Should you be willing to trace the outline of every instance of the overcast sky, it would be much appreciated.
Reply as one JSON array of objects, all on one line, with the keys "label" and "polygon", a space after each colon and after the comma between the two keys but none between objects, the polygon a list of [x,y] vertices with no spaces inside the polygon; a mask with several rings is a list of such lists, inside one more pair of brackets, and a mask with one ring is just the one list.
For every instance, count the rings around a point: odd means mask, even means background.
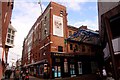
[{"label": "overcast sky", "polygon": [[[12,20],[11,18],[12,24],[17,31],[15,37],[15,41],[14,43],[15,45],[13,49],[10,49],[8,57],[8,62],[12,62],[20,58],[22,54],[22,49],[23,41],[26,36],[28,33],[28,32],[32,26],[35,22],[38,17],[40,16],[41,12],[40,5],[38,3],[39,0],[14,0],[14,6],[12,16]],[[90,0],[65,0],[63,3],[63,0],[41,0],[43,11],[49,3],[50,1],[54,1],[65,6],[66,6],[68,15],[67,17],[68,21],[68,25],[72,25],[76,27],[81,27],[79,26],[84,25],[88,26],[89,29],[98,30],[98,15],[97,6],[97,2],[94,0],[90,2],[87,2]]]}]

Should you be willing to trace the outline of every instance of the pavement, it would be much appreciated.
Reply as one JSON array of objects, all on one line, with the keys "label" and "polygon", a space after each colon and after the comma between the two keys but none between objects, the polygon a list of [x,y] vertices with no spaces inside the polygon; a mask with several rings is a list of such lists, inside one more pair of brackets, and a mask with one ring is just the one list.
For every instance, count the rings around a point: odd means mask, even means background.
[{"label": "pavement", "polygon": [[[29,80],[101,80],[97,78],[97,76],[89,74],[90,75],[82,75],[78,77],[72,77],[62,78],[50,79],[41,79],[33,76],[29,76]],[[14,75],[13,72],[9,80],[14,80]],[[5,79],[3,80],[7,80],[9,79]],[[18,79],[21,80],[23,79]],[[111,78],[110,80],[112,80]]]}]

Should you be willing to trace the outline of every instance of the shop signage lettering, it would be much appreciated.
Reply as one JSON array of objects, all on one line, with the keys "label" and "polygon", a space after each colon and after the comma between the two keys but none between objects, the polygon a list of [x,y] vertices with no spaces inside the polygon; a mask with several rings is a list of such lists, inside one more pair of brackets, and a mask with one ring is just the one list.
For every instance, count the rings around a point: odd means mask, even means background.
[{"label": "shop signage lettering", "polygon": [[74,55],[70,54],[66,54],[62,53],[64,54],[57,53],[53,53],[54,56],[63,56],[70,57],[74,57]]}]

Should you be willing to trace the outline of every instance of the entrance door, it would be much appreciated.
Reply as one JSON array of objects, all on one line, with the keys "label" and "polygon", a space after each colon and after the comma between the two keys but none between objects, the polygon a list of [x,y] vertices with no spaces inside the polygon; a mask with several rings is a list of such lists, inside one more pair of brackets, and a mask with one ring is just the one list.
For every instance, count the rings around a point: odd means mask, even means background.
[{"label": "entrance door", "polygon": [[54,71],[54,77],[57,78],[61,77],[61,66],[54,66],[55,70]]},{"label": "entrance door", "polygon": [[72,78],[75,74],[75,65],[74,64],[70,64],[70,72]]}]

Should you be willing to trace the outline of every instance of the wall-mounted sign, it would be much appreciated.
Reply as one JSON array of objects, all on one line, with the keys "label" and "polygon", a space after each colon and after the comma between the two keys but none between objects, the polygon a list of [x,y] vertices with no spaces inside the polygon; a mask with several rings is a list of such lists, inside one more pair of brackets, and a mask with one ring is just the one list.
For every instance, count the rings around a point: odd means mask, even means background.
[{"label": "wall-mounted sign", "polygon": [[58,37],[63,37],[63,18],[55,15],[53,15],[53,35],[60,36]]}]

